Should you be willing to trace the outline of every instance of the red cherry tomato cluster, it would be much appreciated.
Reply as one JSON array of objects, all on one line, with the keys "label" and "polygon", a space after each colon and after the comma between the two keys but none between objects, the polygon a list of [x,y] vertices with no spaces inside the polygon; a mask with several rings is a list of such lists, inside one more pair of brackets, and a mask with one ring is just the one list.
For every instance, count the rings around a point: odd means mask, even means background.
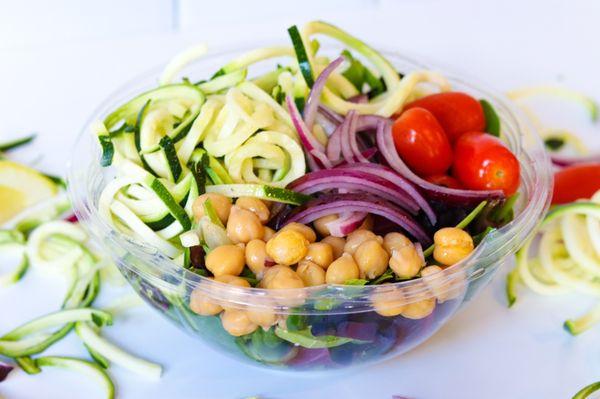
[{"label": "red cherry tomato cluster", "polygon": [[447,92],[427,96],[406,105],[404,110],[394,122],[393,133],[396,150],[409,167],[416,173],[433,183],[452,188],[463,188],[475,190],[502,190],[506,196],[512,195],[518,188],[520,180],[520,171],[519,162],[511,151],[497,138],[484,132],[486,124],[484,113],[481,104],[474,98],[464,93],[456,92]]}]

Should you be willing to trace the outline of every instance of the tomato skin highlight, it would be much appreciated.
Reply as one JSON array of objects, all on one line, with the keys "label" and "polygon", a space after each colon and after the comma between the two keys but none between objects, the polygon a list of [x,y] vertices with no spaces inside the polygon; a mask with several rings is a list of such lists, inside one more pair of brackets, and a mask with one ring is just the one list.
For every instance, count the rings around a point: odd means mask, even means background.
[{"label": "tomato skin highlight", "polygon": [[413,108],[402,113],[394,123],[392,129],[395,146],[400,156],[415,173],[422,176],[437,174],[443,174],[451,167],[453,158],[452,149],[444,131],[434,116],[428,111],[422,108]]},{"label": "tomato skin highlight", "polygon": [[437,174],[433,175],[425,176],[425,180],[437,185],[449,188],[456,189],[464,189],[464,186],[455,178],[451,176],[443,174]]},{"label": "tomato skin highlight", "polygon": [[462,135],[455,144],[455,161],[453,167],[453,174],[467,189],[478,190],[502,190],[507,197],[513,194],[518,190],[520,180],[520,165],[514,154],[497,138],[488,134],[479,132],[469,132]]},{"label": "tomato skin highlight", "polygon": [[573,202],[579,199],[589,199],[596,191],[600,190],[600,163],[589,163],[587,164],[580,164],[567,167],[556,172],[554,176],[554,187],[553,191],[552,204],[563,204]]},{"label": "tomato skin highlight", "polygon": [[433,114],[440,124],[448,136],[451,143],[455,142],[459,136],[467,132],[477,131],[481,132],[485,130],[486,122],[482,106],[479,101],[466,93],[458,92],[446,92],[429,95],[408,104],[403,108],[406,110],[418,107],[425,108]]}]

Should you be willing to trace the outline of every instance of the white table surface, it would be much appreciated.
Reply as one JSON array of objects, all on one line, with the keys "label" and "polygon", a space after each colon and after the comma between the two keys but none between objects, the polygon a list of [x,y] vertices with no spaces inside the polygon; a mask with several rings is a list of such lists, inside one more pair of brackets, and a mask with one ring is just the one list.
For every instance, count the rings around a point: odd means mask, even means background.
[{"label": "white table surface", "polygon": [[[581,387],[600,378],[600,337],[597,328],[574,339],[561,329],[562,321],[585,310],[591,300],[579,297],[542,298],[523,290],[514,309],[506,309],[503,288],[506,267],[485,290],[425,344],[403,356],[368,368],[335,375],[307,375],[276,372],[248,367],[215,352],[202,343],[184,334],[144,306],[105,330],[107,335],[125,347],[165,365],[165,374],[159,382],[148,381],[115,367],[111,370],[120,398],[134,399],[141,398],[243,398],[256,395],[266,398],[388,398],[397,393],[416,399],[534,398],[555,399],[569,398]],[[397,2],[381,0],[374,9],[329,10],[316,16],[335,22],[371,42],[435,60],[467,73],[501,90],[526,84],[561,83],[584,90],[600,100],[600,55],[595,46],[600,33],[600,2],[521,2],[445,2],[434,0]],[[19,46],[0,46],[0,134],[2,139],[32,131],[40,133],[34,149],[17,156],[29,160],[38,152],[44,153],[38,167],[61,175],[72,143],[88,115],[103,98],[132,76],[160,63],[185,46],[202,40],[216,47],[272,37],[285,38],[285,27],[309,18],[305,9],[299,21],[291,16],[259,20],[255,17],[234,24],[197,24],[179,33],[147,33],[107,39],[92,38],[78,41]],[[35,316],[57,309],[65,289],[62,280],[31,273],[18,285],[0,290],[0,332]],[[0,387],[0,399],[100,397],[93,383],[71,373],[49,370],[32,377],[16,370]],[[547,109],[568,112],[567,119],[598,145],[598,127],[591,128],[579,108],[561,104]],[[85,352],[73,334],[48,350],[47,354],[85,356]],[[99,301],[104,304],[120,293],[106,289]],[[547,112],[558,124],[563,118]]]}]

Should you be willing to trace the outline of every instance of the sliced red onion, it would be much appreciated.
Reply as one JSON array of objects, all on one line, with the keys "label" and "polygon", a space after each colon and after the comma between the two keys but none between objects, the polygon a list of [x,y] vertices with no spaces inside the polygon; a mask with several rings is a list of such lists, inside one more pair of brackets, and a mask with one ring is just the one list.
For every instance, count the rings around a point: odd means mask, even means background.
[{"label": "sliced red onion", "polygon": [[265,267],[271,267],[276,265],[276,262],[272,259],[268,257],[266,257],[264,263]]},{"label": "sliced red onion", "polygon": [[315,158],[318,162],[320,162],[323,167],[327,169],[331,169],[333,166],[331,162],[325,153],[315,149],[312,150],[308,152]]},{"label": "sliced red onion", "polygon": [[340,56],[330,63],[320,74],[314,83],[307,99],[304,111],[304,121],[308,129],[312,129],[320,101],[321,94],[326,83],[327,79],[332,72],[344,61],[344,57]]},{"label": "sliced red onion", "polygon": [[378,327],[376,323],[371,322],[367,322],[343,321],[337,326],[336,331],[337,336],[345,337],[354,339],[359,340],[371,342],[375,341],[377,337]]},{"label": "sliced red onion", "polygon": [[309,170],[313,171],[317,171],[322,169],[320,165],[318,163],[314,156],[308,156],[306,157]]},{"label": "sliced red onion", "polygon": [[341,160],[342,143],[343,137],[346,136],[345,132],[348,128],[348,123],[349,119],[345,119],[334,131],[330,137],[327,146],[326,152],[327,156],[331,162],[335,164]]},{"label": "sliced red onion", "polygon": [[[399,200],[407,204],[407,208],[416,211],[421,207],[417,199],[420,195],[413,187],[392,171],[392,180],[385,173],[391,173],[382,168],[380,173],[375,174],[368,168],[360,168],[361,164],[353,164],[340,166],[332,169],[308,173],[289,184],[288,188],[300,192],[310,194],[320,191],[312,187],[316,185],[321,186],[325,184],[329,185],[324,189],[337,189],[344,188],[353,189],[345,186],[360,185],[365,191],[372,190],[390,195],[393,199],[392,202]],[[428,205],[424,198],[423,202]]]},{"label": "sliced red onion", "polygon": [[[371,147],[361,152],[362,156],[364,157],[368,160],[372,158],[377,154],[378,150],[376,147]],[[358,164],[356,163],[348,163],[344,160],[341,160],[334,168],[338,168],[342,166],[350,165],[354,166]]]},{"label": "sliced red onion", "polygon": [[13,366],[0,362],[0,382],[4,381],[8,376],[10,373],[14,368]]},{"label": "sliced red onion", "polygon": [[346,127],[343,131],[343,135],[344,134],[341,138],[341,149],[344,159],[348,163],[355,163],[354,152],[352,147],[353,137],[356,133],[357,122],[358,120],[358,115],[355,110],[351,110],[347,115]]},{"label": "sliced red onion", "polygon": [[310,152],[315,149],[324,152],[325,150],[324,146],[315,138],[310,128],[305,124],[295,103],[289,94],[286,98],[286,104],[288,109],[290,113],[291,118],[295,128],[305,149]]},{"label": "sliced red onion", "polygon": [[432,224],[435,225],[437,218],[435,213],[426,199],[422,196],[420,192],[413,187],[407,180],[392,169],[386,166],[370,163],[359,163],[361,164],[341,165],[337,166],[336,169],[350,169],[356,172],[363,172],[386,180],[393,184],[406,193],[412,198],[425,213]]},{"label": "sliced red onion", "polygon": [[341,124],[343,122],[344,118],[344,117],[336,113],[336,112],[321,104],[320,104],[318,108],[319,113],[321,114],[333,123],[337,125]]},{"label": "sliced red onion", "polygon": [[361,153],[358,143],[358,114],[353,110],[348,113],[347,117],[349,120],[348,128],[344,132],[346,137],[342,137],[342,152],[344,156],[344,160],[348,163],[358,162],[365,163],[369,162]]},{"label": "sliced red onion", "polygon": [[[369,194],[352,194],[328,194],[307,202],[304,206],[297,208],[284,218],[281,224],[284,225],[293,222],[307,224],[319,218],[333,213],[348,212],[367,212],[372,214],[379,215],[395,223],[420,242],[425,245],[431,244],[431,239],[426,232],[413,218],[400,208],[390,202]],[[283,226],[276,226],[279,228]]]},{"label": "sliced red onion", "polygon": [[343,214],[337,219],[332,221],[325,224],[331,235],[335,237],[343,237],[349,234],[358,228],[363,222],[367,215],[367,213],[361,212],[350,212]]},{"label": "sliced red onion", "polygon": [[429,197],[448,202],[467,204],[477,203],[485,199],[495,199],[504,197],[503,192],[499,190],[489,191],[481,191],[454,189],[436,185],[421,178],[412,172],[401,159],[396,152],[392,136],[391,126],[390,122],[378,121],[376,137],[379,150],[390,166],[401,175],[425,191]]},{"label": "sliced red onion", "polygon": [[368,148],[361,153],[363,157],[364,157],[368,160],[369,160],[374,156],[377,154],[378,150],[376,147],[371,147],[369,148]]},{"label": "sliced red onion", "polygon": [[367,94],[358,94],[348,99],[349,102],[361,104],[367,103],[369,102],[369,98]]},{"label": "sliced red onion", "polygon": [[290,360],[288,364],[299,366],[312,366],[317,365],[321,366],[330,367],[333,363],[330,356],[329,350],[326,348],[311,349],[300,347],[299,346],[297,355]]},{"label": "sliced red onion", "polygon": [[331,136],[339,124],[340,123],[333,122],[321,113],[319,111],[316,116],[315,125],[317,124],[322,127],[325,133],[328,137]]},{"label": "sliced red onion", "polygon": [[394,189],[375,180],[370,180],[369,178],[353,176],[324,176],[312,178],[303,184],[293,187],[293,190],[300,193],[309,195],[320,192],[331,190],[342,190],[369,193],[393,203],[399,206],[412,214],[416,214],[420,208],[417,203],[405,193]]},{"label": "sliced red onion", "polygon": [[290,96],[286,96],[286,103],[293,123],[297,131],[301,141],[306,151],[309,154],[308,159],[309,168],[312,170],[318,170],[324,167],[327,168],[331,168],[332,166],[325,153],[325,147],[316,139],[311,130],[307,127],[302,119],[295,103]]},{"label": "sliced red onion", "polygon": [[572,156],[568,156],[555,154],[551,154],[551,160],[553,164],[559,167],[566,167],[577,164],[590,163],[600,163],[600,154],[593,154],[585,156],[578,156],[580,157]]}]

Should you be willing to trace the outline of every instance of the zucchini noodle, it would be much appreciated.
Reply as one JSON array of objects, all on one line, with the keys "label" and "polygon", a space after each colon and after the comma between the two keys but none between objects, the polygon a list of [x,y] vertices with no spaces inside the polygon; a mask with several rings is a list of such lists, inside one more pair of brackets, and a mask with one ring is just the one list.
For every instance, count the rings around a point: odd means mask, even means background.
[{"label": "zucchini noodle", "polygon": [[[600,298],[600,218],[600,190],[591,198],[591,202],[576,202],[556,207],[547,216],[537,237],[530,238],[517,253],[517,262],[516,271],[521,282],[531,290],[541,295],[558,295],[572,292]],[[578,334],[600,320],[600,304],[577,320],[565,322],[565,327],[571,334]],[[510,277],[507,281],[507,293],[510,303],[514,302],[515,279]],[[533,259],[529,259],[532,243],[539,237],[539,247]]]},{"label": "zucchini noodle", "polygon": [[[160,78],[158,87],[141,94],[118,107],[101,122],[96,122],[93,132],[98,137],[102,150],[101,165],[115,167],[117,177],[106,185],[98,204],[101,215],[121,232],[134,236],[154,246],[172,258],[180,259],[184,251],[179,239],[189,230],[198,228],[197,222],[193,223],[192,203],[202,192],[248,193],[252,196],[268,196],[279,202],[298,204],[306,200],[306,196],[297,196],[282,189],[306,173],[307,165],[303,147],[284,99],[290,98],[300,111],[307,103],[315,80],[331,63],[331,57],[319,53],[320,44],[314,37],[326,36],[347,46],[343,53],[345,57],[344,70],[327,71],[320,100],[341,117],[351,111],[389,117],[402,108],[407,101],[421,95],[424,89],[450,90],[449,82],[437,73],[425,70],[412,72],[403,77],[385,57],[362,41],[331,25],[319,21],[307,23],[301,30],[293,26],[289,31],[293,46],[274,46],[251,50],[225,64],[208,79],[194,83],[185,76],[182,83],[176,82],[184,68],[206,53],[206,45],[195,46],[178,54],[167,65]],[[316,140],[325,147],[336,126],[335,121],[317,113],[309,127]],[[282,64],[257,76],[250,73],[257,64],[276,60]],[[350,50],[368,61],[369,66],[354,58]],[[363,91],[365,83],[373,91],[368,93]]]},{"label": "zucchini noodle", "polygon": [[[335,111],[344,115],[353,109],[362,114],[375,114],[388,117],[400,110],[418,83],[429,82],[437,84],[442,91],[448,91],[450,86],[447,80],[437,73],[426,71],[414,72],[400,79],[396,70],[385,58],[372,48],[357,38],[346,33],[334,26],[320,21],[316,21],[306,24],[302,31],[303,42],[307,43],[312,35],[319,34],[325,35],[340,41],[372,62],[381,76],[387,87],[387,93],[377,100],[362,104],[350,102],[332,92],[330,88],[326,86],[323,91],[323,101]],[[310,63],[314,69],[315,61],[314,56],[309,50],[307,54]]]}]

